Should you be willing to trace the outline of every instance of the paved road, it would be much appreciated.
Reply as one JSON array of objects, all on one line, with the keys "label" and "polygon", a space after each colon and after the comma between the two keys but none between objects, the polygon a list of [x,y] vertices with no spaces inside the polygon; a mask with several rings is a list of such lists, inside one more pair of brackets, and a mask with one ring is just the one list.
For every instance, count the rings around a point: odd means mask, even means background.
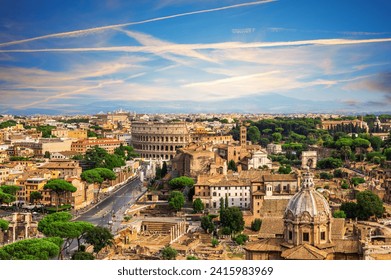
[{"label": "paved road", "polygon": [[[96,225],[110,228],[111,231],[114,235],[120,227],[121,223],[123,219],[124,213],[131,205],[135,203],[138,198],[147,190],[142,187],[142,182],[137,178],[127,183],[122,187],[105,199],[86,212],[78,216],[75,220],[80,221],[87,221],[92,223]],[[78,247],[75,240],[71,245],[68,251],[73,252]]]},{"label": "paved road", "polygon": [[99,203],[88,211],[78,216],[75,220],[82,221],[87,221],[100,226],[109,226],[109,221],[117,221],[128,207],[136,201],[139,196],[143,193],[141,182],[137,177],[136,179],[127,183],[121,188],[111,195],[104,200]]}]

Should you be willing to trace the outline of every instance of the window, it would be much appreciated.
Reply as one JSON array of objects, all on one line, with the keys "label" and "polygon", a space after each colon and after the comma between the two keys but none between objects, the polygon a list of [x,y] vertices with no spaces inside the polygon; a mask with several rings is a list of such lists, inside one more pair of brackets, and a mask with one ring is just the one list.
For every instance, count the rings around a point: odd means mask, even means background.
[{"label": "window", "polygon": [[293,232],[291,231],[289,231],[288,236],[289,240],[292,240],[293,236]]},{"label": "window", "polygon": [[321,232],[321,240],[326,240],[326,237],[325,232]]},{"label": "window", "polygon": [[307,241],[308,243],[309,239],[309,234],[310,233],[307,232],[303,233],[303,241]]}]

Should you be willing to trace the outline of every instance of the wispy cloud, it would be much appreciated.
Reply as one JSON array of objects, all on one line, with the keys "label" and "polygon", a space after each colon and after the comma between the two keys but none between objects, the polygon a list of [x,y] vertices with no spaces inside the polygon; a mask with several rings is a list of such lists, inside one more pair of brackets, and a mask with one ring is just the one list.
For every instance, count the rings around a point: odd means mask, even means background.
[{"label": "wispy cloud", "polygon": [[232,5],[215,8],[195,11],[166,16],[149,19],[141,21],[124,23],[123,24],[109,25],[91,28],[73,31],[57,33],[40,36],[27,39],[11,41],[10,42],[0,43],[0,47],[4,47],[19,44],[40,40],[45,39],[53,38],[70,37],[81,36],[97,32],[135,25],[139,25],[141,24],[160,21],[175,18],[193,15],[197,14],[208,13],[230,9],[232,9],[249,6],[264,4],[277,1],[278,0],[262,0],[260,1],[248,2]]},{"label": "wispy cloud", "polygon": [[269,71],[271,72],[263,73],[259,73],[248,75],[231,77],[229,78],[220,79],[204,82],[192,83],[184,85],[182,86],[185,87],[198,87],[200,86],[205,87],[222,84],[236,83],[237,82],[246,80],[259,77],[266,76],[279,73],[281,71]]},{"label": "wispy cloud", "polygon": [[0,50],[0,53],[21,53],[44,52],[145,52],[143,53],[172,52],[178,53],[188,50],[200,50],[223,49],[237,49],[260,48],[283,47],[314,45],[332,46],[345,45],[367,44],[391,42],[391,38],[379,38],[377,39],[326,39],[304,40],[291,41],[273,42],[253,42],[251,43],[235,42],[211,43],[207,44],[166,44],[147,46],[115,46],[111,47],[81,48],[52,48],[36,49]]},{"label": "wispy cloud", "polygon": [[[177,56],[181,56],[198,59],[211,62],[216,62],[207,56],[196,51],[190,48],[182,48],[181,45],[168,42],[158,39],[150,35],[144,34],[143,33],[118,29],[134,39],[144,46],[148,47],[149,52],[162,57],[166,59],[173,60],[178,63],[178,59],[174,59],[170,56],[165,55],[168,53]],[[180,61],[184,64],[188,64],[188,61]]]}]

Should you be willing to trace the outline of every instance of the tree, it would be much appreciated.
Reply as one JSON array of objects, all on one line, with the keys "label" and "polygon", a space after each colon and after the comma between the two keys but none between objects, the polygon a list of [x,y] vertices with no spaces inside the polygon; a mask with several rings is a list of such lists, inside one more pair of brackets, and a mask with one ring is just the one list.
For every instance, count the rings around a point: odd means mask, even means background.
[{"label": "tree", "polygon": [[254,126],[250,126],[247,131],[247,139],[251,141],[252,143],[257,144],[259,141],[261,137],[260,131],[259,131],[258,127]]},{"label": "tree", "polygon": [[3,185],[1,186],[0,187],[0,203],[6,203],[8,204],[16,200],[16,194],[20,189],[20,187],[19,186],[7,185]]},{"label": "tree", "polygon": [[352,177],[350,181],[352,185],[353,184],[355,186],[359,185],[360,184],[365,183],[365,179],[360,177]]},{"label": "tree", "polygon": [[336,218],[345,218],[347,217],[346,213],[342,210],[337,210],[333,213],[333,217]]},{"label": "tree", "polygon": [[168,245],[169,246],[164,247],[161,252],[163,260],[175,260],[178,253],[177,251]]},{"label": "tree", "polygon": [[16,126],[17,122],[14,120],[7,120],[9,121],[5,121],[1,123],[0,124],[0,129],[6,128],[14,126]]},{"label": "tree", "polygon": [[258,218],[254,219],[251,223],[251,229],[254,231],[259,231],[262,224],[262,220]]},{"label": "tree", "polygon": [[81,175],[81,179],[89,183],[95,183],[99,184],[97,195],[97,199],[98,198],[104,181],[113,180],[116,178],[116,174],[111,170],[106,168],[94,168],[96,169],[92,169],[84,171],[83,171]]},{"label": "tree", "polygon": [[51,155],[49,151],[45,151],[44,155],[44,159],[45,158],[49,159]]},{"label": "tree", "polygon": [[359,137],[353,140],[353,145],[356,147],[363,148],[367,148],[371,146],[370,140],[369,142],[367,139],[364,139]]},{"label": "tree", "polygon": [[244,234],[240,234],[233,238],[233,239],[238,245],[242,245],[247,241],[249,240],[249,236]]},{"label": "tree", "polygon": [[345,213],[347,218],[356,218],[357,216],[358,208],[358,204],[354,202],[344,202],[346,203],[342,203],[340,209],[342,211]]},{"label": "tree", "polygon": [[195,213],[199,213],[203,211],[204,209],[204,205],[201,199],[199,198],[198,198],[193,201],[193,209]]},{"label": "tree", "polygon": [[96,183],[101,184],[103,181],[103,179],[97,171],[98,170],[92,169],[84,171],[81,174],[81,179],[86,182],[91,184],[92,183]]},{"label": "tree", "polygon": [[182,210],[181,209],[185,203],[185,198],[182,192],[176,191],[172,191],[170,194],[168,201],[169,202],[169,206],[176,211]]},{"label": "tree", "polygon": [[88,222],[80,221],[71,221],[72,217],[71,213],[62,212],[58,212],[45,216],[38,224],[38,230],[44,234],[49,237],[59,237],[65,239],[65,241],[60,252],[61,253],[67,249],[72,243],[75,238],[78,244],[78,249],[80,249],[81,243],[81,239],[83,238],[87,231],[93,229],[94,225]]},{"label": "tree", "polygon": [[273,141],[278,143],[279,142],[282,140],[282,134],[278,132],[276,132],[272,134]]},{"label": "tree", "polygon": [[199,259],[195,256],[189,255],[191,256],[187,256],[186,259],[187,260],[197,260]]},{"label": "tree", "polygon": [[230,160],[228,163],[228,167],[227,165],[228,170],[233,170],[231,171],[237,172],[237,168],[236,164],[234,160]]},{"label": "tree", "polygon": [[368,190],[364,191],[357,194],[357,198],[358,212],[357,214],[358,218],[366,220],[371,216],[381,217],[384,211],[383,204],[383,203],[379,197],[374,193]]},{"label": "tree", "polygon": [[1,219],[0,220],[0,230],[4,232],[4,231],[8,230],[9,224],[9,222],[5,220]]},{"label": "tree", "polygon": [[286,165],[280,166],[278,170],[278,173],[283,174],[290,174],[292,171],[291,166],[287,164]]},{"label": "tree", "polygon": [[382,139],[381,138],[376,136],[371,136],[369,140],[371,144],[371,146],[375,151],[379,151],[383,143]]},{"label": "tree", "polygon": [[125,163],[124,159],[117,155],[113,154],[107,154],[106,156],[105,154],[104,160],[101,164],[101,165],[96,166],[98,167],[112,170],[113,169],[117,167],[120,167],[125,165]]},{"label": "tree", "polygon": [[87,150],[85,155],[84,158],[92,167],[93,168],[97,167],[101,167],[106,155],[108,154],[106,150],[97,146],[95,146],[92,148]]},{"label": "tree", "polygon": [[4,185],[0,187],[0,191],[1,190],[5,193],[15,196],[17,193],[21,188],[22,187],[11,185]]},{"label": "tree", "polygon": [[78,189],[75,187],[70,183],[62,179],[53,179],[55,180],[51,180],[43,186],[45,190],[49,190],[52,192],[56,193],[57,199],[56,207],[58,212],[58,207],[60,203],[61,196],[67,193],[74,192]]},{"label": "tree", "polygon": [[211,243],[212,247],[217,247],[219,245],[219,241],[215,238],[212,238]]},{"label": "tree", "polygon": [[336,178],[341,178],[343,177],[343,173],[341,169],[335,169],[333,172],[333,176]]},{"label": "tree", "polygon": [[[391,160],[391,148],[385,148],[383,152],[387,160]],[[391,136],[391,131],[390,133],[390,138]]]},{"label": "tree", "polygon": [[87,252],[81,251],[76,251],[72,256],[71,260],[93,260],[95,259],[93,255],[93,254]]},{"label": "tree", "polygon": [[30,199],[31,203],[33,203],[38,200],[41,200],[43,197],[41,192],[37,191],[34,191],[30,193]]},{"label": "tree", "polygon": [[210,216],[208,215],[201,217],[201,228],[204,229],[205,233],[210,233],[214,231],[215,230],[215,226]]},{"label": "tree", "polygon": [[16,200],[15,196],[11,195],[12,194],[4,193],[0,188],[0,203],[4,203],[8,204]]},{"label": "tree", "polygon": [[232,233],[237,233],[243,231],[244,227],[244,223],[243,214],[238,207],[230,207],[221,210],[220,218],[220,222],[223,227],[226,227],[230,229]]},{"label": "tree", "polygon": [[329,157],[318,161],[317,163],[317,167],[320,169],[333,169],[337,168],[342,167],[342,160],[338,158]]},{"label": "tree", "polygon": [[333,179],[333,174],[326,172],[320,172],[320,179],[329,180]]},{"label": "tree", "polygon": [[12,243],[13,244],[6,245],[0,248],[0,260],[48,260],[56,257],[59,253],[62,242],[62,239],[57,237],[58,238],[42,238],[26,239]]},{"label": "tree", "polygon": [[194,183],[195,183],[193,179],[189,177],[185,176],[181,176],[176,178],[175,178],[169,181],[169,184],[172,189],[182,189],[186,187],[190,187],[189,188],[193,187]]},{"label": "tree", "polygon": [[96,226],[88,230],[84,236],[84,240],[89,244],[93,245],[94,249],[92,250],[97,254],[100,250],[109,245],[112,245],[113,243],[114,238],[110,231],[106,228],[98,226]]},{"label": "tree", "polygon": [[349,159],[352,152],[351,148],[348,146],[342,146],[340,150],[341,155],[343,156],[345,161],[347,161],[347,159]]},{"label": "tree", "polygon": [[351,202],[342,203],[340,209],[346,213],[346,218],[358,218],[363,220],[367,220],[371,216],[381,217],[384,211],[383,203],[377,195],[372,192],[367,190],[368,191],[359,192],[356,197],[357,199],[357,203]]}]

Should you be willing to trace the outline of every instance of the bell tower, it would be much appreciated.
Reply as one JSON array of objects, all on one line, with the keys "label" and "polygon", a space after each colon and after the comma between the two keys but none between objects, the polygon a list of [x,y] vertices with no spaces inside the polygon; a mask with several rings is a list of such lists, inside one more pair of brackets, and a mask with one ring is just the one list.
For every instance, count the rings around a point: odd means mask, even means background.
[{"label": "bell tower", "polygon": [[243,123],[240,127],[240,144],[241,148],[246,148],[247,140],[247,129],[245,125]]}]

